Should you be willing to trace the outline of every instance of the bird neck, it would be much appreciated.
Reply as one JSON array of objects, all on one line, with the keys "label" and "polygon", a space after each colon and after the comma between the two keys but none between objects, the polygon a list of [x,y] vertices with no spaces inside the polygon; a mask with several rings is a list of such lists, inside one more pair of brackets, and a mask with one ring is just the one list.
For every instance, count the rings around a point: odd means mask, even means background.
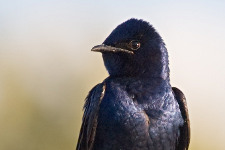
[{"label": "bird neck", "polygon": [[149,69],[150,67],[150,76],[153,77],[158,77],[164,79],[164,80],[169,79],[169,71],[170,73],[169,66],[168,54],[167,50],[163,44],[160,49],[160,51],[156,51],[160,53],[156,53],[156,56],[153,56],[153,59],[151,59],[151,63]]},{"label": "bird neck", "polygon": [[148,66],[146,70],[145,75],[146,76],[153,78],[161,78],[163,80],[168,80],[169,82],[169,71],[170,73],[169,66],[168,53],[166,48],[164,44],[161,44],[159,48],[152,52],[152,53],[149,58],[150,62],[148,62]]}]

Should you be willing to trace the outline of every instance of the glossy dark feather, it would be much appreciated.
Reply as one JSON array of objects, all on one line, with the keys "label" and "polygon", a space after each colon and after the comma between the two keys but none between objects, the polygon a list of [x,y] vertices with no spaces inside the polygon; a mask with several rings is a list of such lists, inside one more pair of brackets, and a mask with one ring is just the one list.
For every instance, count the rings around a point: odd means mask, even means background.
[{"label": "glossy dark feather", "polygon": [[179,107],[181,111],[182,116],[184,120],[184,122],[183,126],[180,127],[180,136],[178,142],[177,148],[175,149],[180,150],[187,150],[189,146],[190,140],[190,124],[188,110],[185,96],[184,95],[178,88],[174,87],[172,88],[176,99],[179,105]]},{"label": "glossy dark feather", "polygon": [[106,39],[103,43],[92,48],[92,51],[101,52],[103,57],[104,63],[106,68],[109,73],[109,77],[104,80],[103,83],[99,84],[92,89],[86,99],[83,120],[79,138],[77,146],[77,150],[187,150],[190,140],[190,127],[186,101],[182,92],[176,88],[172,88],[170,84],[168,52],[161,37],[149,23],[142,20],[130,19],[117,27]]},{"label": "glossy dark feather", "polygon": [[103,83],[95,86],[89,93],[86,99],[86,101],[84,107],[84,112],[82,124],[79,137],[77,146],[77,150],[88,150],[92,149],[93,144],[96,132],[97,122],[99,106],[101,102],[104,95],[105,87],[104,83]]}]

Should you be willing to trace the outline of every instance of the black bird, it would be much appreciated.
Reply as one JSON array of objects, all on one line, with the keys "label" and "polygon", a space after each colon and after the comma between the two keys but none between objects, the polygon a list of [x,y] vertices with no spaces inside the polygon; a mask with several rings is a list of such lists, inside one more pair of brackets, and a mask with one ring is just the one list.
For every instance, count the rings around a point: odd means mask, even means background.
[{"label": "black bird", "polygon": [[92,89],[87,97],[84,107],[84,113],[82,125],[77,146],[77,150],[187,150],[189,145],[190,137],[190,131],[189,120],[186,102],[184,95],[180,90],[170,85],[168,61],[168,54],[164,43],[161,37],[149,23],[142,20],[130,19],[117,27],[106,39],[103,44],[93,47],[91,51],[101,52],[103,57],[104,63],[109,73],[109,77]]}]

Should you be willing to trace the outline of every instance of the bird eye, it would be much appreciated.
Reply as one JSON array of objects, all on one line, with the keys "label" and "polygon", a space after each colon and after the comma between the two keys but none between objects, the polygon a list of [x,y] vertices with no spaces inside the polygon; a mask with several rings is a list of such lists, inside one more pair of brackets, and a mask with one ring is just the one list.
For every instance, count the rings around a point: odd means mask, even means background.
[{"label": "bird eye", "polygon": [[133,50],[136,50],[140,48],[141,45],[139,41],[135,40],[133,40],[129,43],[129,47]]}]

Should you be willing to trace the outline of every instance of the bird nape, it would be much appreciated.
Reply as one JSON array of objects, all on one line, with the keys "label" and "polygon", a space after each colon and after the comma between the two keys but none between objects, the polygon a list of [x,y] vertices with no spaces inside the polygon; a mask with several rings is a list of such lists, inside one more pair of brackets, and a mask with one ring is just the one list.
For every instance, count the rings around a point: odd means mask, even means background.
[{"label": "bird nape", "polygon": [[187,150],[189,145],[190,137],[190,128],[187,107],[185,98],[182,92],[178,88],[171,87],[170,83],[168,61],[168,54],[164,43],[161,37],[152,26],[146,21],[134,19],[130,19],[116,27],[103,43],[92,48],[92,51],[101,52],[103,57],[104,63],[109,73],[109,77],[99,84],[94,87],[89,93],[85,101],[83,120],[77,146],[77,150]]}]

